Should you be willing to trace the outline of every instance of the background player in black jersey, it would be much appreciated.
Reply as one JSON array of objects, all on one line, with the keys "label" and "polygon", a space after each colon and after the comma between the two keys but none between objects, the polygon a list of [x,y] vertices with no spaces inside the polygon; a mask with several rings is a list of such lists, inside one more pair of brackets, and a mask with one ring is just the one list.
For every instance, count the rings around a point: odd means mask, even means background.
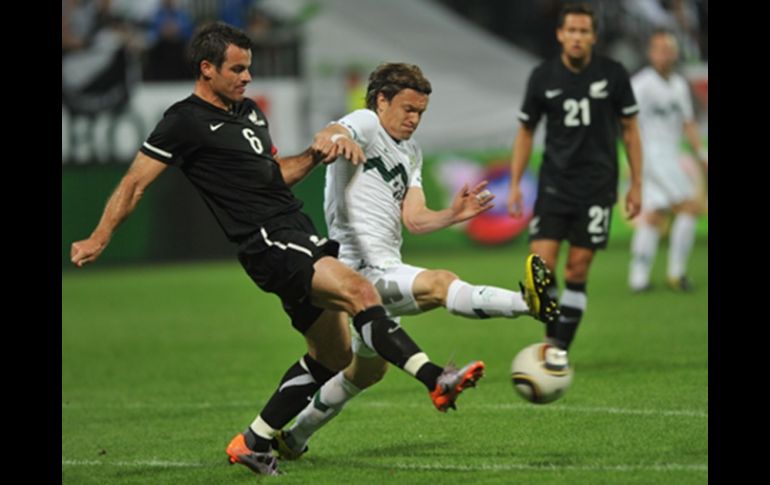
[{"label": "background player in black jersey", "polygon": [[309,351],[288,369],[268,403],[248,428],[234,437],[226,449],[231,463],[240,463],[261,474],[277,474],[277,462],[270,452],[271,440],[305,405],[322,384],[350,362],[350,336],[345,318],[321,317],[324,312],[345,312],[353,317],[354,326],[366,343],[382,357],[420,380],[428,389],[432,402],[441,412],[453,406],[457,395],[483,375],[484,364],[477,360],[460,369],[438,367],[387,314],[372,283],[337,260],[338,243],[318,235],[310,219],[300,211],[302,204],[289,189],[320,162],[331,163],[340,153],[320,147],[311,148],[295,157],[276,158],[264,114],[252,100],[244,97],[245,88],[251,79],[249,72],[251,62],[250,39],[242,32],[219,22],[200,29],[193,39],[191,51],[196,78],[194,94],[170,107],[142,147],[108,201],[98,225],[89,238],[72,244],[71,261],[79,267],[96,260],[106,247],[119,224],[133,211],[146,188],[170,165],[178,166],[204,199],[230,241],[238,245],[238,257],[245,270],[261,289],[278,295],[295,328],[304,335]]},{"label": "background player in black jersey", "polygon": [[546,341],[567,350],[572,341],[587,305],[586,286],[589,270],[595,251],[607,246],[612,207],[617,198],[618,160],[616,150],[618,135],[622,136],[630,166],[630,187],[625,199],[626,216],[630,219],[639,214],[641,202],[641,175],[642,155],[640,137],[636,116],[638,109],[626,70],[618,63],[602,56],[591,54],[597,39],[595,19],[592,9],[584,4],[567,4],[560,13],[557,37],[562,46],[561,57],[541,63],[531,73],[519,117],[521,124],[514,143],[511,165],[511,189],[508,200],[509,211],[515,218],[522,215],[521,178],[531,154],[534,131],[542,115],[546,115],[545,153],[540,171],[534,215],[529,228],[531,250],[543,258],[551,271],[555,272],[560,245],[564,239],[570,243],[564,274],[566,287],[560,298],[560,315],[555,324],[547,324]]}]

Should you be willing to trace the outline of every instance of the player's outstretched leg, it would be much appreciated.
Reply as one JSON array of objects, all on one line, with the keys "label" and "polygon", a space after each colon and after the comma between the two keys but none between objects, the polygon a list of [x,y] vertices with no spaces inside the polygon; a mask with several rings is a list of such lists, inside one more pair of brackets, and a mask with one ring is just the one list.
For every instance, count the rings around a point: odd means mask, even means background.
[{"label": "player's outstretched leg", "polygon": [[463,389],[474,386],[476,381],[483,375],[484,364],[480,361],[474,362],[457,371],[451,364],[443,369],[430,361],[428,357],[395,321],[391,320],[382,306],[375,306],[361,312],[353,318],[354,326],[366,344],[377,352],[381,357],[414,377],[425,385],[435,406],[444,413],[448,407],[454,408],[454,402]]}]

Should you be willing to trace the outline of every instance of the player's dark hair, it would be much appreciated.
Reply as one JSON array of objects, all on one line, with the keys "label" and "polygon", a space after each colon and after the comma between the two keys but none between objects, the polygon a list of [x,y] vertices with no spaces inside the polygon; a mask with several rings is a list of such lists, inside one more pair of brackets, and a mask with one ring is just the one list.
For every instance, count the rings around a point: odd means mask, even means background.
[{"label": "player's dark hair", "polygon": [[199,78],[201,74],[200,65],[203,60],[207,60],[220,69],[224,61],[227,48],[229,44],[233,44],[242,49],[251,49],[251,39],[242,31],[222,22],[215,22],[203,26],[196,32],[191,42],[189,55],[192,63],[194,78]]},{"label": "player's dark hair", "polygon": [[428,95],[433,91],[430,83],[424,76],[421,70],[418,66],[412,64],[398,63],[385,63],[380,65],[370,74],[368,82],[366,98],[366,104],[367,108],[376,111],[377,97],[377,93],[382,93],[388,101],[392,100],[394,96],[404,89],[412,89],[418,92]]},{"label": "player's dark hair", "polygon": [[558,27],[559,29],[563,28],[565,21],[567,15],[571,14],[582,15],[586,15],[590,17],[593,30],[597,33],[597,26],[595,14],[593,9],[588,3],[572,3],[570,4],[564,4],[559,12],[558,21]]}]

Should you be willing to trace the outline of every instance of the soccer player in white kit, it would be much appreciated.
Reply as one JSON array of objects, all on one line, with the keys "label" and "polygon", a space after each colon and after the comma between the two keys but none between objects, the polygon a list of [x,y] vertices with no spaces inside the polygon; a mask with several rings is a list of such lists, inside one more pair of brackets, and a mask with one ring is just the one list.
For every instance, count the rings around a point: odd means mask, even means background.
[{"label": "soccer player in white kit", "polygon": [[[327,126],[316,135],[313,148],[323,153],[337,153],[353,163],[341,161],[327,167],[325,194],[325,214],[330,236],[341,244],[339,259],[369,279],[376,287],[389,314],[398,322],[398,316],[419,313],[442,306],[454,314],[472,318],[534,316],[540,320],[553,320],[558,313],[558,306],[547,290],[556,283],[542,260],[534,254],[527,257],[525,281],[521,292],[494,287],[471,285],[448,270],[431,270],[404,264],[401,256],[402,222],[411,233],[428,233],[466,220],[492,207],[493,195],[485,189],[486,180],[471,188],[466,185],[456,195],[450,207],[439,211],[427,208],[421,180],[422,153],[417,143],[411,138],[427,108],[431,86],[418,67],[410,64],[391,63],[381,65],[371,73],[367,90],[367,108],[354,111]],[[306,443],[312,434],[340,412],[345,403],[383,378],[388,366],[366,343],[366,334],[361,338],[353,333],[352,344],[354,355],[349,367],[332,378],[319,390],[291,428],[278,434],[274,444],[282,458],[297,459],[306,449]],[[564,355],[554,355],[553,359],[564,359]],[[554,348],[554,352],[566,353]]]},{"label": "soccer player in white kit", "polygon": [[667,270],[667,284],[675,290],[692,291],[692,284],[686,274],[687,261],[694,242],[696,218],[701,211],[701,204],[697,199],[695,183],[679,162],[680,142],[683,132],[700,166],[707,170],[707,162],[694,117],[687,81],[673,70],[678,56],[676,38],[666,31],[657,31],[650,37],[648,54],[650,65],[632,77],[632,86],[640,108],[639,120],[644,149],[642,211],[632,240],[629,285],[633,293],[651,289],[650,276],[660,236],[660,229],[669,211],[676,214],[670,232],[670,245]]}]

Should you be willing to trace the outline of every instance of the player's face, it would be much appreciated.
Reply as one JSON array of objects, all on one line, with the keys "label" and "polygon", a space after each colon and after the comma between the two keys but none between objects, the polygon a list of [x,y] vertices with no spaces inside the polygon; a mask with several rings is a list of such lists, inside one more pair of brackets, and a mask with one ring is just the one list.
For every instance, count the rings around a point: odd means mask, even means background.
[{"label": "player's face", "polygon": [[651,65],[659,72],[668,73],[672,70],[678,58],[678,50],[675,38],[669,34],[655,35],[650,41],[650,45],[648,53]]},{"label": "player's face", "polygon": [[557,30],[557,36],[558,40],[562,46],[562,51],[569,57],[573,59],[586,59],[590,54],[593,46],[597,40],[590,15],[581,14],[566,14],[563,26]]},{"label": "player's face", "polygon": [[248,49],[243,49],[232,44],[229,44],[225,54],[225,59],[219,69],[212,69],[211,78],[211,86],[216,95],[225,101],[231,103],[243,101],[246,85],[252,80],[248,69],[251,63],[251,51]]},{"label": "player's face", "polygon": [[397,140],[404,140],[409,139],[417,128],[421,120],[421,117],[427,108],[429,97],[425,94],[424,94],[409,88],[399,91],[389,102],[381,92],[377,97],[377,113],[381,123],[390,136]]}]

